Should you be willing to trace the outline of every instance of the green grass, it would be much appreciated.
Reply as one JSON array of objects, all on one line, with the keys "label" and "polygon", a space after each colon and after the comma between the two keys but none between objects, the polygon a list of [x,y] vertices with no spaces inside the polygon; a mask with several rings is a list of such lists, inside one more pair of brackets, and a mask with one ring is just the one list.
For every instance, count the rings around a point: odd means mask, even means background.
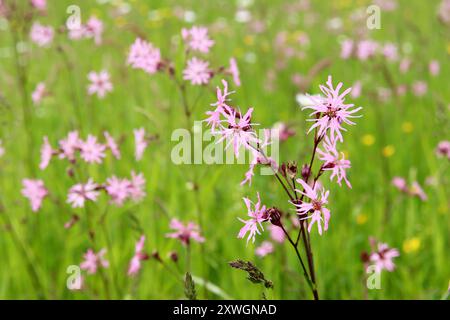
[{"label": "green grass", "polygon": [[[258,190],[265,204],[287,210],[291,207],[273,177],[256,175],[251,187],[239,187],[247,165],[175,166],[170,159],[172,130],[186,126],[180,97],[174,85],[163,74],[149,75],[125,65],[127,50],[136,37],[129,26],[137,26],[162,52],[163,56],[173,59],[178,70],[182,66],[183,58],[179,35],[181,28],[190,25],[174,17],[176,6],[196,12],[196,24],[209,26],[215,45],[208,57],[212,65],[227,65],[230,55],[237,58],[241,73],[242,85],[233,97],[233,102],[244,110],[249,106],[255,107],[254,121],[268,128],[279,120],[294,124],[297,135],[281,146],[280,161],[296,160],[305,164],[311,151],[312,135],[305,136],[307,112],[300,110],[295,101],[296,88],[290,80],[293,73],[306,74],[320,59],[330,59],[331,65],[312,79],[310,93],[316,93],[329,74],[348,87],[358,80],[363,82],[363,95],[353,103],[363,106],[362,117],[346,132],[343,148],[352,162],[350,173],[352,190],[329,183],[327,174],[323,181],[331,191],[329,208],[333,211],[329,230],[322,236],[311,234],[319,292],[323,299],[361,299],[365,298],[364,269],[359,257],[361,252],[369,249],[368,237],[372,236],[401,250],[394,273],[382,272],[382,290],[368,290],[368,299],[440,299],[447,290],[449,283],[449,201],[448,160],[436,157],[434,150],[438,142],[449,138],[449,93],[448,88],[450,41],[448,29],[435,18],[439,1],[400,1],[397,11],[382,13],[382,29],[369,32],[376,41],[396,43],[400,48],[411,47],[412,70],[404,75],[398,72],[398,63],[386,63],[395,84],[410,84],[419,79],[428,82],[428,95],[418,98],[411,94],[381,102],[372,94],[380,87],[390,87],[380,69],[381,59],[364,63],[354,60],[341,61],[339,41],[345,36],[352,37],[357,29],[349,17],[357,7],[365,12],[368,1],[311,1],[316,23],[308,26],[308,15],[287,10],[288,1],[255,1],[249,8],[255,18],[267,22],[265,33],[253,34],[246,25],[235,21],[236,1],[129,1],[132,11],[122,18],[111,18],[112,5],[86,1],[60,0],[49,5],[48,15],[37,18],[41,23],[59,26],[65,22],[67,5],[78,3],[84,21],[93,13],[105,22],[104,44],[96,48],[91,40],[73,42],[60,32],[49,49],[39,48],[27,42],[28,50],[20,56],[27,79],[26,92],[27,99],[38,82],[45,81],[52,94],[40,106],[25,108],[26,120],[22,114],[24,109],[14,56],[14,41],[10,27],[0,32],[0,91],[7,104],[0,105],[0,133],[6,152],[0,160],[0,202],[2,209],[0,224],[0,299],[40,298],[63,299],[107,298],[101,275],[87,276],[87,288],[77,293],[66,289],[67,266],[81,263],[83,253],[92,245],[87,234],[87,214],[96,222],[107,211],[105,224],[94,223],[98,248],[110,245],[108,257],[113,266],[104,272],[111,298],[174,299],[183,297],[183,284],[155,260],[145,261],[142,274],[134,280],[126,276],[126,270],[141,229],[147,237],[146,251],[156,250],[181,279],[185,271],[186,250],[177,241],[166,238],[170,218],[198,221],[200,215],[206,241],[203,247],[192,244],[192,273],[219,287],[226,297],[241,299],[260,299],[262,288],[247,281],[243,273],[228,266],[227,262],[239,258],[254,261],[274,284],[274,290],[265,293],[272,299],[311,299],[294,254],[287,243],[277,246],[274,254],[261,259],[254,255],[255,246],[235,237],[242,224],[236,219],[246,214],[242,196],[255,197]],[[45,171],[38,170],[39,150],[43,136],[47,134],[53,146],[72,129],[78,129],[83,137],[90,133],[99,136],[106,129],[115,136],[124,135],[121,161],[108,157],[103,165],[80,165],[77,173],[101,182],[111,175],[129,176],[131,170],[143,172],[147,180],[145,200],[137,204],[128,203],[122,208],[111,207],[103,195],[96,204],[90,203],[85,210],[73,209],[65,203],[67,190],[76,182],[66,174],[68,162],[54,160]],[[266,89],[267,73],[273,69],[280,55],[274,44],[276,34],[286,30],[295,49],[305,53],[305,59],[290,59],[283,70],[277,71],[272,90]],[[21,180],[27,177],[43,179],[51,194],[38,214],[31,212],[28,202],[21,194]],[[110,72],[115,90],[102,101],[86,95],[87,72],[105,68]],[[389,182],[397,175],[425,184],[426,177],[435,176],[437,185],[424,187],[429,199],[425,202],[402,195]],[[141,127],[160,138],[148,148],[142,161],[135,162],[132,130]],[[188,88],[188,97],[191,102],[202,92],[192,119],[201,120],[215,98],[212,87],[208,88]],[[342,18],[343,30],[334,33],[326,30],[326,22],[333,17]],[[438,77],[430,77],[426,67],[431,59],[440,60],[441,72]],[[301,31],[310,37],[310,45],[302,48],[292,40]],[[82,218],[70,231],[62,226],[75,213]],[[405,241],[417,238],[421,245],[416,250],[405,250]],[[202,290],[197,282],[199,298],[221,298],[225,297]],[[176,266],[166,258],[170,251],[177,251],[181,259]],[[34,286],[30,270],[34,270],[41,287]],[[188,186],[194,179],[198,180],[198,193]],[[58,44],[65,49],[69,65],[57,48]],[[386,145],[395,152],[386,157]],[[256,242],[270,238],[265,232]],[[369,134],[374,144],[364,143]]]}]

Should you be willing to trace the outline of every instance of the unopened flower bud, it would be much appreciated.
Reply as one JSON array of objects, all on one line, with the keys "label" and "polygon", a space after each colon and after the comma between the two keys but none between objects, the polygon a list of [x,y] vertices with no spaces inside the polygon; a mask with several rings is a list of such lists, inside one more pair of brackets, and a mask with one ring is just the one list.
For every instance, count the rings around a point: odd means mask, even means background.
[{"label": "unopened flower bud", "polygon": [[369,254],[365,251],[363,251],[360,256],[361,261],[364,263],[368,263],[370,259],[370,258]]},{"label": "unopened flower bud", "polygon": [[301,174],[304,181],[308,181],[306,180],[309,178],[310,174],[310,167],[306,164],[305,163],[302,167],[302,169]]},{"label": "unopened flower bud", "polygon": [[268,217],[267,217],[272,224],[276,226],[281,226],[281,213],[278,208],[273,207],[271,208],[269,208],[266,212]]},{"label": "unopened flower bud", "polygon": [[177,262],[179,258],[177,252],[173,251],[169,253],[169,257],[173,262],[177,263]]},{"label": "unopened flower bud", "polygon": [[291,179],[294,179],[296,177],[297,173],[297,163],[294,161],[289,161],[287,165],[286,172],[287,176]]},{"label": "unopened flower bud", "polygon": [[156,260],[160,262],[162,262],[162,260],[160,256],[158,251],[156,250],[154,250],[151,256]]}]

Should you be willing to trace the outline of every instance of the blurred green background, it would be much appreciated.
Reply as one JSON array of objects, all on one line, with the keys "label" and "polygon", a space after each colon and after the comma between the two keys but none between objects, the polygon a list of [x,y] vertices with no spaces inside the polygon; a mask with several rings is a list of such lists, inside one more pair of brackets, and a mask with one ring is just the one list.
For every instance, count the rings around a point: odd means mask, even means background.
[{"label": "blurred green background", "polygon": [[[172,130],[186,126],[179,94],[167,75],[149,75],[126,65],[128,48],[140,33],[161,50],[163,56],[174,60],[178,73],[183,61],[180,28],[196,25],[207,26],[215,44],[207,58],[214,66],[227,65],[230,57],[236,57],[240,69],[242,85],[232,97],[235,106],[255,108],[253,120],[265,128],[283,120],[298,133],[280,146],[280,161],[296,160],[301,164],[306,162],[311,151],[312,135],[307,136],[307,113],[299,108],[294,96],[303,89],[315,94],[329,74],[349,88],[358,80],[363,84],[361,97],[348,99],[364,108],[356,126],[349,128],[342,147],[353,165],[349,173],[353,188],[339,187],[324,175],[323,182],[330,191],[329,207],[332,212],[329,230],[322,236],[311,232],[319,292],[323,299],[440,299],[449,287],[449,190],[448,159],[436,157],[435,149],[439,141],[449,139],[449,76],[450,32],[436,17],[440,1],[398,1],[395,11],[381,11],[381,30],[368,30],[365,25],[367,1],[310,1],[309,7],[303,7],[304,1],[89,1],[49,1],[47,14],[33,19],[58,29],[65,24],[68,5],[80,6],[83,22],[93,14],[105,23],[103,45],[95,46],[92,40],[70,41],[65,32],[57,32],[50,48],[40,48],[30,43],[27,32],[15,34],[5,19],[1,18],[0,45],[1,138],[6,154],[0,158],[0,197],[1,205],[0,234],[0,299],[32,298],[67,299],[107,298],[102,276],[109,284],[109,297],[121,299],[177,299],[183,297],[182,275],[185,271],[185,249],[178,241],[165,238],[171,217],[202,223],[205,245],[192,244],[192,274],[213,284],[220,290],[204,290],[197,278],[199,298],[260,299],[262,288],[247,281],[243,272],[230,268],[226,262],[239,258],[252,260],[275,285],[265,294],[272,299],[311,299],[308,288],[298,269],[298,263],[287,244],[276,244],[274,253],[263,258],[255,256],[255,247],[270,236],[266,230],[254,245],[236,238],[246,211],[242,197],[256,198],[256,191],[260,192],[264,204],[290,210],[290,205],[272,177],[256,175],[251,187],[239,187],[247,165],[175,166],[170,159]],[[43,136],[47,134],[53,146],[75,128],[85,137],[89,133],[99,136],[107,129],[114,137],[123,136],[121,161],[108,156],[103,165],[82,165],[81,170],[99,182],[112,175],[128,176],[131,170],[142,171],[147,180],[147,197],[138,204],[128,203],[120,209],[107,204],[106,196],[86,208],[98,220],[106,211],[108,219],[94,226],[99,247],[108,247],[108,258],[114,267],[105,270],[103,275],[86,276],[87,289],[75,292],[66,289],[67,266],[81,263],[83,254],[91,245],[85,226],[83,210],[71,208],[66,202],[67,190],[76,182],[67,174],[68,162],[54,160],[45,171],[38,170],[39,150]],[[340,41],[361,36],[397,45],[400,58],[409,57],[413,64],[406,74],[399,73],[399,61],[389,62],[378,56],[365,62],[340,59]],[[400,250],[394,273],[382,272],[382,290],[366,290],[360,253],[369,249],[369,235]],[[154,259],[144,262],[143,271],[137,278],[127,277],[126,271],[136,241],[142,232],[147,236],[146,251],[156,250],[179,279]],[[28,177],[42,179],[52,194],[38,213],[31,212],[28,202],[21,194],[21,180]],[[86,95],[87,72],[108,69],[115,90],[102,100]],[[215,98],[213,88],[221,82],[216,77],[210,87],[188,87],[188,101],[199,99],[192,118],[202,121]],[[380,88],[394,89],[393,85],[412,85],[417,79],[428,83],[428,92],[421,98],[409,91],[403,96],[379,99]],[[135,162],[133,129],[140,127],[160,137],[148,147],[142,161]],[[421,184],[428,196],[427,202],[401,193],[390,184],[395,175]],[[19,77],[26,77],[26,95],[28,99],[38,82],[45,81],[51,94],[38,106],[25,107]],[[301,89],[291,80],[306,75],[322,59],[328,63]],[[433,77],[428,73],[428,64],[433,58],[441,63],[440,75]],[[68,231],[62,225],[75,213],[83,218]],[[180,260],[176,265],[166,257],[172,251],[178,252]],[[27,0],[15,1],[25,8]],[[285,40],[278,46],[276,38]],[[293,57],[285,54],[292,49]]]}]

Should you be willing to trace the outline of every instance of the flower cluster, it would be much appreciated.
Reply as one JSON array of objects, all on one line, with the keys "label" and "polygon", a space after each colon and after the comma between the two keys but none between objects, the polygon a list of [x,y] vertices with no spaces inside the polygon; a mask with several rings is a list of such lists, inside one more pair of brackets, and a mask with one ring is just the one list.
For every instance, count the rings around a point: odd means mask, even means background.
[{"label": "flower cluster", "polygon": [[[210,67],[210,63],[206,59],[195,56],[188,57],[191,52],[196,52],[202,54],[208,54],[215,42],[209,38],[207,27],[194,26],[190,29],[182,28],[181,35],[186,48],[186,59],[181,76],[183,80],[188,82],[193,85],[207,85],[215,75],[219,73],[226,75],[230,75],[236,85],[240,86],[240,75],[235,58],[230,58],[229,64],[228,68],[222,66],[215,71]],[[154,74],[159,71],[167,71],[170,77],[176,80],[176,74],[174,65],[170,60],[162,58],[160,50],[151,43],[142,39],[137,38],[130,48],[128,53],[127,64],[136,69],[140,69],[149,74]]]},{"label": "flower cluster", "polygon": [[73,40],[88,39],[94,39],[95,44],[100,45],[102,42],[102,36],[104,29],[103,22],[94,16],[91,16],[86,23],[79,26],[75,26],[71,28],[67,31],[69,32],[68,37]]}]

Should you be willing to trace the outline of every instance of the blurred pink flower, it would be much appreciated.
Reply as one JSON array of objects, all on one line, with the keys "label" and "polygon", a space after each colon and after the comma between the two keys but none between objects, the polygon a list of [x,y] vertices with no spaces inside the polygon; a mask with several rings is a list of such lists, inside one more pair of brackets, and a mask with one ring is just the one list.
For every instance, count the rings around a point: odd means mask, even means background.
[{"label": "blurred pink flower", "polygon": [[363,40],[358,43],[357,48],[357,52],[356,54],[358,59],[362,61],[365,61],[375,55],[376,52],[378,48],[378,44],[375,41],[371,40]]},{"label": "blurred pink flower", "polygon": [[256,248],[255,253],[257,256],[262,257],[263,257],[271,253],[273,253],[274,249],[274,248],[273,244],[269,241],[263,241],[260,246]]},{"label": "blurred pink flower", "polygon": [[391,272],[395,269],[395,265],[393,262],[393,258],[398,257],[399,253],[397,249],[393,248],[389,248],[387,244],[383,243],[378,243],[378,250],[370,255],[370,260],[375,264],[376,270],[378,273],[384,270]]},{"label": "blurred pink flower", "polygon": [[439,74],[440,70],[440,65],[439,61],[435,60],[431,60],[429,64],[429,71],[432,76],[437,76]]},{"label": "blurred pink flower", "polygon": [[350,169],[351,165],[350,160],[346,160],[343,153],[341,153],[341,158],[339,158],[339,154],[336,148],[336,144],[337,140],[332,140],[327,136],[326,136],[323,143],[324,151],[317,147],[317,152],[321,161],[323,161],[322,169],[328,171],[326,170],[331,170],[330,181],[335,177],[337,178],[337,183],[341,186],[342,179],[346,183],[349,188],[351,188],[351,185],[346,176],[346,169]]},{"label": "blurred pink flower", "polygon": [[113,177],[107,179],[107,182],[105,188],[108,194],[111,198],[111,202],[117,205],[118,206],[122,206],[124,202],[129,196],[130,181],[126,179],[120,179],[115,176],[111,176]]},{"label": "blurred pink flower", "polygon": [[141,261],[146,260],[150,257],[143,251],[144,249],[145,239],[146,239],[144,235],[142,235],[137,243],[136,242],[135,249],[135,253],[129,264],[128,271],[129,272],[127,272],[129,276],[133,276],[137,274],[141,268]]},{"label": "blurred pink flower", "polygon": [[[257,193],[257,197],[258,201],[254,203],[248,198],[243,198],[248,211],[248,215],[251,219],[245,220],[238,218],[238,219],[245,224],[240,230],[238,236],[241,239],[245,237],[248,232],[247,245],[251,238],[253,243],[255,242],[255,235],[260,234],[263,229],[262,222],[267,221],[266,206],[261,204],[261,201],[259,193]],[[260,226],[261,232],[259,229]]]},{"label": "blurred pink flower", "polygon": [[106,94],[107,93],[112,91],[113,90],[113,86],[110,80],[110,76],[108,72],[105,70],[100,71],[102,72],[97,73],[93,71],[88,74],[88,78],[91,82],[88,87],[88,94],[91,95],[96,94],[100,98],[104,98]]},{"label": "blurred pink flower", "polygon": [[412,86],[413,94],[418,97],[424,96],[427,93],[428,87],[426,82],[419,80],[417,81],[415,81]]},{"label": "blurred pink flower", "polygon": [[439,19],[445,24],[449,25],[450,23],[450,0],[442,0],[439,6],[438,13]]},{"label": "blurred pink flower", "polygon": [[157,72],[161,62],[161,58],[160,49],[156,48],[150,43],[143,40],[139,38],[137,38],[130,48],[127,63],[136,69],[141,69],[150,74],[153,74]]},{"label": "blurred pink flower", "polygon": [[411,61],[409,58],[404,58],[400,61],[399,68],[400,72],[404,74],[405,73],[410,69]]},{"label": "blurred pink flower", "polygon": [[90,177],[86,184],[82,184],[80,183],[75,185],[70,188],[68,195],[67,202],[74,208],[80,207],[80,208],[84,207],[85,200],[90,200],[94,202],[96,201],[99,195],[98,186]]},{"label": "blurred pink flower", "polygon": [[342,59],[346,59],[350,58],[353,52],[354,45],[354,41],[350,39],[347,39],[341,42],[341,51],[340,56]]},{"label": "blurred pink flower", "polygon": [[80,268],[87,271],[88,274],[95,274],[97,271],[99,267],[108,268],[109,266],[109,262],[103,257],[106,253],[106,249],[101,249],[96,255],[95,253],[92,249],[88,249],[86,253],[84,255],[84,261],[80,264]]},{"label": "blurred pink flower", "polygon": [[105,140],[106,138],[106,148],[108,148],[116,159],[120,159],[121,158],[121,154],[117,144],[112,136],[106,131],[104,133]]},{"label": "blurred pink flower", "polygon": [[209,62],[193,57],[187,62],[187,66],[183,71],[183,80],[190,81],[192,85],[198,85],[207,84],[211,77],[211,72],[209,69]]},{"label": "blurred pink flower", "polygon": [[0,138],[0,159],[5,153],[5,149],[4,149],[2,140]]},{"label": "blurred pink flower", "polygon": [[176,231],[172,233],[166,234],[166,237],[171,238],[179,239],[183,245],[190,245],[190,238],[200,243],[205,241],[204,237],[201,236],[200,231],[198,226],[192,222],[189,222],[185,225],[178,220],[174,218],[170,221],[170,228]]},{"label": "blurred pink flower", "polygon": [[278,122],[273,125],[272,130],[276,130],[278,133],[278,137],[280,141],[281,142],[285,141],[296,134],[295,130],[289,127],[286,123],[282,122]]},{"label": "blurred pink flower", "polygon": [[105,154],[106,146],[102,144],[97,143],[97,138],[94,136],[89,134],[86,141],[80,141],[80,155],[82,159],[88,163],[96,163],[100,164],[105,156]]},{"label": "blurred pink flower", "polygon": [[394,186],[394,187],[403,192],[407,192],[408,189],[407,184],[405,179],[401,177],[397,177],[397,176],[392,179],[392,183]]},{"label": "blurred pink flower", "polygon": [[440,141],[436,149],[436,154],[440,157],[447,157],[450,161],[450,141],[446,141],[446,140],[444,141]]},{"label": "blurred pink flower", "polygon": [[190,29],[183,28],[181,32],[183,39],[190,49],[198,51],[204,53],[208,53],[210,48],[213,46],[214,42],[213,40],[209,39],[208,33],[208,29],[205,27],[194,26]]},{"label": "blurred pink flower", "polygon": [[232,75],[233,81],[237,87],[241,85],[239,69],[235,58],[230,58],[228,72]]},{"label": "blurred pink flower", "polygon": [[45,47],[50,45],[53,39],[54,35],[54,29],[50,26],[46,26],[42,25],[38,22],[35,22],[31,27],[30,36],[31,41],[35,43],[39,46],[41,47]]},{"label": "blurred pink flower", "polygon": [[136,174],[133,170],[131,174],[132,176],[129,184],[128,191],[130,198],[134,200],[135,201],[137,201],[145,197],[146,194],[144,190],[145,186],[145,179],[142,173]]},{"label": "blurred pink flower", "polygon": [[89,18],[89,19],[86,23],[83,28],[83,36],[86,38],[93,38],[95,42],[98,46],[102,41],[103,25],[102,21],[97,18],[93,16]]},{"label": "blurred pink flower", "polygon": [[79,135],[78,131],[71,131],[70,133],[69,131],[67,138],[59,141],[59,145],[61,150],[59,157],[62,159],[66,158],[72,162],[75,158],[75,151],[80,148],[83,142],[82,141],[79,137]]},{"label": "blurred pink flower", "polygon": [[38,105],[46,94],[46,88],[45,83],[41,82],[39,83],[38,83],[35,89],[32,94],[32,100],[35,105]]},{"label": "blurred pink flower", "polygon": [[21,191],[23,196],[29,199],[31,205],[32,211],[36,212],[40,209],[42,204],[42,200],[48,195],[48,190],[46,189],[42,180],[24,179],[23,178],[22,183],[23,187]]},{"label": "blurred pink flower", "polygon": [[[330,217],[330,212],[325,206],[328,202],[329,191],[325,191],[325,189],[321,187],[321,192],[320,196],[319,196],[317,187],[313,189],[302,179],[297,179],[296,181],[301,184],[305,192],[301,190],[297,189],[296,190],[298,193],[305,196],[312,201],[308,203],[306,200],[299,204],[293,203],[297,208],[296,210],[298,215],[306,217],[301,217],[301,219],[311,219],[308,228],[308,232],[310,232],[313,225],[317,222],[318,231],[321,236],[322,234],[322,222],[324,231],[327,231]],[[309,212],[311,214],[308,216]]]},{"label": "blurred pink flower", "polygon": [[398,52],[397,47],[395,44],[391,43],[387,43],[383,46],[382,51],[382,53],[387,60],[392,61],[396,61],[398,58]]},{"label": "blurred pink flower", "polygon": [[[270,225],[269,227],[270,231],[271,239],[276,242],[278,243],[282,243],[285,241],[286,237],[286,236],[283,230],[279,227],[274,225]],[[297,218],[296,220],[298,221]]]},{"label": "blurred pink flower", "polygon": [[[335,89],[333,88],[332,81],[332,77],[328,75],[327,86],[320,85],[320,88],[325,97],[319,96],[308,96],[312,101],[313,105],[307,105],[301,109],[311,109],[314,111],[309,115],[315,118],[308,120],[315,122],[311,127],[307,133],[311,132],[314,128],[318,127],[318,137],[322,136],[329,128],[331,140],[335,140],[335,135],[342,143],[343,139],[341,130],[346,130],[340,125],[344,123],[352,125],[356,124],[349,119],[359,117],[354,115],[357,112],[363,108],[360,107],[350,110],[354,105],[352,104],[344,104],[345,96],[353,89],[349,88],[341,93],[339,92],[342,87],[342,82],[339,82]],[[318,119],[317,116],[321,116]]]},{"label": "blurred pink flower", "polygon": [[353,98],[357,98],[361,95],[362,87],[361,80],[360,82],[359,80],[355,82],[352,87],[351,96]]},{"label": "blurred pink flower", "polygon": [[139,128],[141,129],[137,129],[133,130],[134,134],[135,142],[135,159],[138,161],[142,159],[143,155],[144,152],[148,145],[148,143],[146,139],[146,133],[144,128]]},{"label": "blurred pink flower", "polygon": [[414,181],[411,186],[410,191],[409,191],[412,196],[417,196],[420,200],[425,201],[429,198],[427,196],[426,194],[420,185],[417,181]]},{"label": "blurred pink flower", "polygon": [[44,136],[43,140],[44,140],[43,144],[41,147],[40,153],[41,155],[41,160],[39,166],[40,169],[43,170],[48,166],[51,159],[53,155],[54,151],[50,144],[47,136]]},{"label": "blurred pink flower", "polygon": [[47,5],[47,4],[46,0],[30,0],[31,5],[38,10],[43,11],[46,9]]}]

